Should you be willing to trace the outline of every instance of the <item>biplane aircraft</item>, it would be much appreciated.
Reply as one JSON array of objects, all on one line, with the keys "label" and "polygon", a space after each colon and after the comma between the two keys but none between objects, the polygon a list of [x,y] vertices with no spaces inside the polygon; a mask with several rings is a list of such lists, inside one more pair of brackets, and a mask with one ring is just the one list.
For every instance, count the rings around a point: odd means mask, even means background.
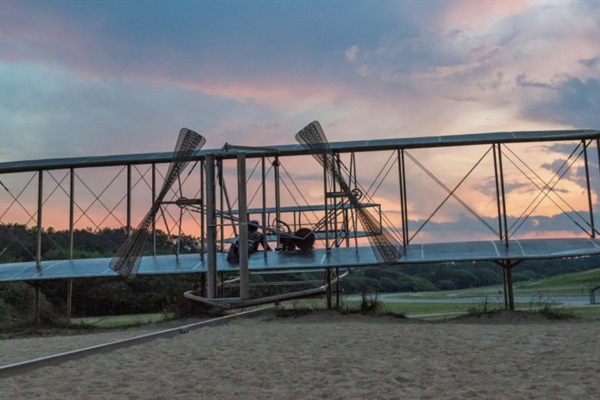
[{"label": "biplane aircraft", "polygon": [[[37,219],[39,238],[42,232],[43,172],[57,169],[75,169],[107,166],[170,163],[161,188],[157,193],[153,187],[153,201],[145,215],[112,258],[49,260],[42,259],[39,239],[35,260],[0,265],[0,281],[34,281],[109,276],[120,276],[129,280],[140,274],[194,273],[199,275],[199,285],[184,294],[186,298],[225,308],[243,307],[326,293],[330,305],[333,293],[339,294],[338,282],[354,268],[373,266],[396,266],[442,262],[481,261],[494,262],[502,268],[505,285],[505,301],[507,308],[514,308],[512,289],[512,269],[524,260],[580,257],[600,254],[600,242],[594,220],[593,197],[588,156],[591,146],[599,150],[600,130],[576,130],[492,133],[329,143],[320,124],[315,120],[296,134],[297,145],[254,147],[225,144],[221,149],[203,150],[207,139],[192,130],[182,129],[173,153],[0,163],[0,174],[38,171],[39,181]],[[417,161],[410,152],[419,149],[447,149],[481,145],[485,150],[483,157],[490,157],[497,209],[496,227],[491,224],[458,196],[457,190],[481,160],[453,187],[448,187]],[[526,176],[541,193],[514,224],[510,225],[503,159],[509,157],[505,147],[514,143],[573,143],[575,149],[552,179],[546,180],[532,173]],[[579,236],[544,238],[515,238],[514,234],[545,198],[556,203],[565,203],[556,185],[576,161],[582,160],[589,207],[587,215],[564,205],[560,209],[582,230]],[[358,153],[389,151],[395,158],[386,171],[396,165],[398,174],[397,222],[391,222],[373,194],[373,185],[366,189],[358,182],[354,155]],[[156,220],[164,216],[163,209],[170,205],[197,215],[201,231],[193,253],[158,255],[148,251],[148,242],[154,234]],[[452,198],[491,232],[492,238],[451,242],[415,242],[415,237],[443,205]],[[322,173],[322,204],[283,205],[281,199],[281,159],[294,156],[312,156]],[[411,230],[411,201],[408,183],[406,162],[409,158],[446,192],[438,207],[417,227]],[[312,289],[259,298],[250,294],[250,274],[319,272],[323,274],[323,283]],[[249,207],[247,163],[249,159],[259,160],[262,172],[259,188],[262,195],[262,207]],[[237,209],[233,208],[221,176],[223,160],[235,161],[237,181]],[[200,189],[194,196],[184,197],[181,177],[196,167],[200,166]],[[267,206],[266,163],[267,158],[275,176],[271,201],[275,206]],[[225,285],[238,287],[238,296],[222,298],[220,288]],[[235,246],[236,259],[228,258],[228,252]],[[72,188],[69,195],[72,210],[75,195]],[[257,251],[259,239],[263,250]],[[128,206],[128,227],[131,214]],[[350,160],[347,166],[343,156]]]}]

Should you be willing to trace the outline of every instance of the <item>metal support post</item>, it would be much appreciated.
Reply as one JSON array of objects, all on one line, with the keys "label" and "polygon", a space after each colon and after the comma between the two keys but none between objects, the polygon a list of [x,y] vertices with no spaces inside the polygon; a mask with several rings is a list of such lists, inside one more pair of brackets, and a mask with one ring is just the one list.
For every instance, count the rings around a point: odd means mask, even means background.
[{"label": "metal support post", "polygon": [[[154,215],[152,219],[152,255],[156,257],[157,245],[156,222],[156,215]],[[152,163],[151,171],[152,171],[151,177],[152,181],[151,183],[152,199],[152,204],[154,204],[156,200],[156,164]]]},{"label": "metal support post", "polygon": [[330,310],[333,308],[332,305],[331,281],[331,268],[327,268],[326,271],[326,282],[327,288],[326,293],[327,305],[327,309]]},{"label": "metal support post", "polygon": [[504,232],[502,220],[502,208],[501,197],[502,199],[501,193],[499,175],[498,158],[497,153],[498,149],[496,144],[493,144],[493,156],[494,170],[496,193],[496,197],[498,220],[498,224],[499,240],[504,240]]},{"label": "metal support post", "polygon": [[516,265],[510,260],[497,262],[502,267],[503,277],[504,301],[506,310],[515,311],[514,296],[513,284],[512,273],[512,268]]},{"label": "metal support post", "polygon": [[205,171],[204,167],[205,165],[204,160],[200,160],[200,206],[201,204],[200,213],[200,250],[202,259],[206,250],[205,243],[205,182]]},{"label": "metal support post", "polygon": [[350,228],[349,215],[348,208],[343,209],[343,219],[345,227],[344,228],[344,233],[346,237],[346,247],[350,247]]},{"label": "metal support post", "polygon": [[511,312],[515,310],[514,299],[513,285],[512,274],[512,270],[513,266],[510,260],[506,264],[506,274],[508,302],[508,308]]},{"label": "metal support post", "polygon": [[[352,152],[350,162],[350,173],[351,175],[349,180],[351,187],[356,188],[357,186],[357,182],[356,177],[357,173],[356,166],[356,157],[354,152]],[[354,244],[358,252],[358,214],[357,210],[352,209],[352,221],[354,233]]]},{"label": "metal support post", "polygon": [[596,233],[594,220],[593,205],[591,187],[589,169],[587,150],[587,145],[585,139],[582,144],[583,144],[584,164],[585,171],[586,183],[588,202],[590,222],[591,232],[591,237],[594,238],[596,237]]},{"label": "metal support post", "polygon": [[266,209],[267,205],[266,182],[266,166],[265,159],[264,155],[261,159],[262,177],[262,213],[261,224],[263,228],[263,251],[265,258],[267,255],[268,241],[266,229],[267,225]]},{"label": "metal support post", "polygon": [[33,317],[36,325],[39,324],[40,320],[40,287],[41,285],[39,281],[35,281],[33,282],[34,290],[34,315]]},{"label": "metal support post", "polygon": [[223,160],[217,160],[217,171],[219,190],[219,231],[218,229],[219,235],[220,251],[223,252],[224,250],[224,201],[225,203],[224,196],[223,167]]},{"label": "metal support post", "polygon": [[238,205],[239,213],[239,257],[240,279],[240,299],[245,300],[249,299],[249,282],[248,259],[248,228],[247,207],[246,184],[246,157],[245,153],[237,153],[237,160],[238,191],[239,207]]},{"label": "metal support post", "polygon": [[502,208],[502,215],[500,216],[502,219],[504,234],[505,247],[509,247],[509,237],[507,217],[506,197],[503,173],[502,152],[501,146],[500,142],[497,146],[498,162],[498,171],[500,187],[500,192]]},{"label": "metal support post", "polygon": [[[339,241],[338,239],[340,235],[338,224],[338,214],[337,209],[338,201],[336,197],[334,197],[333,200],[334,219],[333,224],[335,247],[339,247]],[[334,163],[333,167],[337,169],[337,173],[341,176],[341,162],[340,158],[339,153],[336,153],[332,162]],[[337,190],[337,184],[336,179],[333,179],[333,192],[335,193]]]},{"label": "metal support post", "polygon": [[336,280],[336,309],[338,309],[339,311],[340,305],[340,283],[339,266],[336,266],[335,268]]},{"label": "metal support post", "polygon": [[216,204],[215,165],[215,156],[210,154],[206,156],[206,194],[207,200],[206,204],[207,210],[207,267],[206,292],[209,299],[216,298],[217,264],[216,266],[216,227]]},{"label": "metal support post", "polygon": [[398,150],[398,157],[399,179],[400,200],[402,232],[403,247],[406,247],[408,244],[408,216],[407,205],[406,182],[406,176],[404,154],[404,150]]},{"label": "metal support post", "polygon": [[329,220],[328,209],[329,199],[328,192],[327,169],[328,165],[327,164],[328,158],[323,155],[323,177],[324,209],[324,218],[325,236],[325,240],[326,252],[330,253],[329,238]]},{"label": "metal support post", "polygon": [[41,268],[42,254],[42,219],[43,197],[43,172],[41,169],[38,173],[38,190],[37,229],[37,237],[36,260],[36,266],[39,270]]},{"label": "metal support post", "polygon": [[67,317],[70,321],[71,318],[72,312],[72,301],[73,283],[73,279],[71,278],[72,279],[68,279],[67,306]]},{"label": "metal support post", "polygon": [[127,165],[127,184],[126,207],[126,222],[127,226],[126,230],[127,234],[127,237],[130,237],[131,233],[131,177],[131,164]]},{"label": "metal support post", "polygon": [[72,167],[70,170],[70,175],[69,208],[69,255],[68,253],[69,260],[73,260],[74,246],[74,196],[75,189],[74,180],[74,170]]},{"label": "metal support post", "polygon": [[508,296],[508,292],[507,277],[506,268],[504,263],[500,263],[500,265],[502,269],[503,285],[503,289],[504,301],[505,309],[507,310],[509,309]]},{"label": "metal support post", "polygon": [[280,220],[281,216],[280,203],[281,199],[280,198],[280,173],[279,168],[280,166],[279,157],[275,156],[274,162],[273,162],[275,182],[274,181],[275,191],[275,205],[276,223],[277,239],[276,248],[280,248],[281,244],[280,231],[281,233],[281,224]]}]

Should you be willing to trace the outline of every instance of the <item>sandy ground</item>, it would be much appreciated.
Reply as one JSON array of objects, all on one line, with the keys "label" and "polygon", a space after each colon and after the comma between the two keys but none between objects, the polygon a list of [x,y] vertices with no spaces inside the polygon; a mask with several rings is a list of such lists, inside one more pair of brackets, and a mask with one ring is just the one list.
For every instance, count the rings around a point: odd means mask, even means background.
[{"label": "sandy ground", "polygon": [[[547,321],[506,317],[438,323],[417,322],[383,317],[341,316],[334,313],[323,312],[300,317],[264,317],[236,320],[224,325],[196,330],[174,337],[88,357],[1,380],[0,398],[13,399],[107,399],[166,399],[179,398],[214,399],[301,399],[322,398],[345,399],[556,399],[597,398],[600,387],[600,322]],[[0,340],[1,364],[113,340],[133,334],[136,330],[82,335]]]}]

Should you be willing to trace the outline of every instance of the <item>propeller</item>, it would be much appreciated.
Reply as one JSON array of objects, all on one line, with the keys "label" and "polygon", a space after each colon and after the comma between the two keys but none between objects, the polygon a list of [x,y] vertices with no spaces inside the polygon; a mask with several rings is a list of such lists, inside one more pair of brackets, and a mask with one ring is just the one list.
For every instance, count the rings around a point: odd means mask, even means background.
[{"label": "propeller", "polygon": [[358,192],[350,188],[338,167],[332,150],[329,144],[321,126],[317,120],[309,124],[296,134],[296,140],[305,147],[337,182],[357,213],[363,227],[369,233],[368,238],[373,249],[378,262],[384,264],[392,264],[398,261],[402,254],[399,249],[399,245],[393,237],[383,226],[379,226],[377,218],[371,214],[371,212],[360,203]]},{"label": "propeller", "polygon": [[181,128],[178,139],[173,153],[174,157],[170,165],[161,189],[147,214],[138,226],[127,239],[114,256],[109,264],[110,268],[117,272],[122,276],[127,277],[134,277],[137,273],[141,260],[147,238],[151,230],[152,222],[160,208],[165,197],[181,173],[184,171],[195,152],[203,147],[207,140],[201,135],[187,128]]}]

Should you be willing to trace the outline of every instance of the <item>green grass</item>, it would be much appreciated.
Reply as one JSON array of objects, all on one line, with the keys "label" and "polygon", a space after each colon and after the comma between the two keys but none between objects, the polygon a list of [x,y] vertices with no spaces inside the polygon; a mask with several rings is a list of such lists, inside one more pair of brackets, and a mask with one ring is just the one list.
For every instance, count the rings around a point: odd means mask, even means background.
[{"label": "green grass", "polygon": [[168,319],[170,317],[163,313],[154,313],[150,314],[123,315],[117,316],[95,317],[74,318],[70,321],[75,325],[84,325],[108,329],[138,326],[153,323],[162,322]]},{"label": "green grass", "polygon": [[591,288],[598,286],[600,283],[600,269],[595,269],[586,271],[568,274],[560,275],[540,280],[536,280],[521,282],[517,283],[520,290],[547,290],[558,291],[562,293],[567,292],[570,294],[581,294],[583,288],[584,294],[587,294]]},{"label": "green grass", "polygon": [[502,294],[498,294],[498,291],[502,289],[501,286],[492,286],[488,287],[484,287],[459,290],[443,291],[421,292],[417,294],[411,293],[401,293],[388,295],[391,298],[413,298],[421,300],[434,299],[466,298],[469,297],[480,297],[485,296],[492,297],[503,296]]},{"label": "green grass", "polygon": [[[477,301],[472,302],[458,303],[429,303],[425,302],[421,303],[401,303],[381,302],[381,313],[388,313],[401,314],[409,317],[416,316],[431,315],[432,320],[440,317],[434,314],[445,314],[451,316],[468,312],[474,308],[481,309],[487,308],[487,310],[500,309],[504,309],[504,303],[488,303],[486,306],[483,302]],[[287,309],[307,310],[322,309],[326,309],[326,303],[325,299],[314,299],[296,300],[282,303],[283,307]],[[346,295],[341,297],[341,307],[342,311],[360,312],[361,304],[361,300],[348,300]],[[525,304],[517,304],[517,308],[530,309],[531,305],[527,303]],[[371,295],[371,300],[375,297]]]},{"label": "green grass", "polygon": [[[432,315],[426,319],[435,319],[440,318],[434,314],[441,314],[443,318],[451,317],[458,314],[466,313],[474,309],[479,310],[504,309],[504,302],[483,304],[481,297],[495,298],[504,296],[498,292],[502,290],[501,284],[495,286],[449,291],[421,292],[416,295],[412,293],[401,293],[388,295],[393,298],[417,298],[421,300],[477,297],[472,302],[450,303],[421,302],[417,303],[400,303],[382,302],[381,312],[402,314],[408,317],[415,316]],[[524,296],[532,298],[529,302],[515,304],[516,308],[522,310],[530,310],[550,305],[553,296],[568,295],[588,295],[590,288],[600,285],[600,269],[561,275],[544,279],[514,283],[515,296]],[[103,328],[121,328],[161,322],[171,317],[162,313],[81,318],[72,319],[72,323]],[[325,297],[290,301],[282,303],[283,307],[287,309],[309,310],[326,308],[326,302]],[[585,320],[600,320],[600,305],[594,306],[565,308],[572,314]],[[360,311],[361,300],[349,301],[346,296],[342,296],[342,309],[348,311]],[[600,301],[600,291],[597,295]],[[374,300],[374,295],[369,298]]]},{"label": "green grass", "polygon": [[596,305],[595,306],[583,307],[573,307],[567,309],[575,316],[582,319],[589,320],[600,320],[600,306]]},{"label": "green grass", "polygon": [[[600,269],[596,269],[575,273],[565,274],[543,279],[518,282],[514,283],[513,287],[515,296],[522,296],[531,297],[533,302],[537,298],[552,298],[552,296],[570,295],[585,296],[589,295],[589,291],[600,284]],[[500,295],[498,293],[503,290],[502,284],[493,286],[474,288],[462,290],[446,291],[424,292],[418,294],[420,299],[444,299],[455,297],[488,296],[489,297]],[[399,293],[391,297],[404,298],[415,296],[411,293]],[[600,290],[597,295],[600,297]]]}]

